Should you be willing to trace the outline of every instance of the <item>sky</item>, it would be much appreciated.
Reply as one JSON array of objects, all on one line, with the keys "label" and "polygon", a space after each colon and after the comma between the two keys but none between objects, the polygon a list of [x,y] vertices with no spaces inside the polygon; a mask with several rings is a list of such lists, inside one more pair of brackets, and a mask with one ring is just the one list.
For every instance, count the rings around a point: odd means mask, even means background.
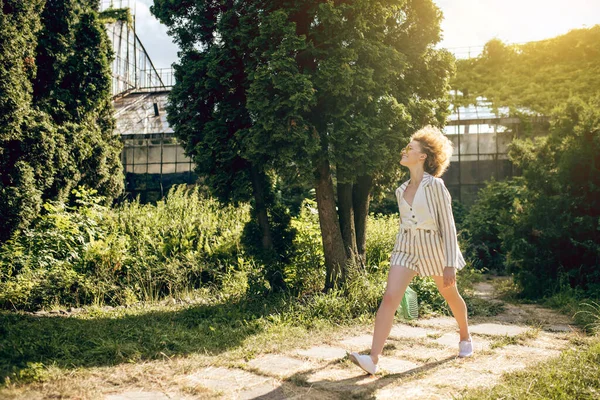
[{"label": "sky", "polygon": [[[443,41],[437,46],[447,48],[459,57],[476,56],[487,41],[497,38],[509,43],[521,43],[549,38],[566,33],[572,29],[593,26],[600,23],[600,0],[438,0],[434,0],[443,13],[444,19],[441,26],[443,31]],[[154,0],[127,0],[135,3],[136,19],[136,32],[150,56],[156,68],[167,68],[177,60],[177,47],[166,33],[166,27],[162,25],[151,15],[149,8]]]}]

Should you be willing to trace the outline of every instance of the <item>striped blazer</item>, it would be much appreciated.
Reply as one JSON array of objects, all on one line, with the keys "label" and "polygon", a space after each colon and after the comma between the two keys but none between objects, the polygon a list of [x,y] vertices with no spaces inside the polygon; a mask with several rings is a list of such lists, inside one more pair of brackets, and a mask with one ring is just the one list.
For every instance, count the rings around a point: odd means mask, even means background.
[{"label": "striped blazer", "polygon": [[[445,266],[458,268],[457,270],[462,269],[466,263],[458,245],[457,234],[452,211],[451,200],[451,196],[443,180],[425,172],[417,191],[413,203],[414,207],[414,211],[417,221],[423,221],[427,219],[429,215],[433,217],[443,242],[445,253]],[[403,183],[400,187],[395,190],[399,208],[405,190],[410,180]],[[426,204],[428,210],[420,209],[419,204]]]}]

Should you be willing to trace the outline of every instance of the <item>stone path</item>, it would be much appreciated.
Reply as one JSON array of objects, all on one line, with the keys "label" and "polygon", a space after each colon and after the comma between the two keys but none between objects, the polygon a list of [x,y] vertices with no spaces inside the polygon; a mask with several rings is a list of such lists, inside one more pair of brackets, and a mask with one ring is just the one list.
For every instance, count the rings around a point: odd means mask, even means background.
[{"label": "stone path", "polygon": [[[454,318],[444,317],[417,320],[414,325],[396,324],[393,328],[380,361],[381,373],[374,377],[363,372],[348,360],[346,352],[355,351],[363,352],[370,348],[372,331],[357,332],[352,336],[340,338],[337,342],[324,343],[314,347],[296,349],[284,354],[264,354],[241,364],[236,368],[210,367],[199,370],[181,379],[179,386],[185,388],[185,393],[168,393],[147,391],[119,393],[104,397],[108,400],[149,400],[202,398],[211,399],[387,399],[409,398],[418,399],[448,399],[474,387],[491,386],[497,383],[502,373],[521,369],[558,355],[569,346],[571,337],[578,334],[570,325],[567,317],[534,305],[519,305],[505,304],[505,311],[498,316],[487,318],[474,318],[470,323],[476,352],[472,358],[461,359],[456,357],[459,338]],[[475,295],[496,302],[493,285],[483,282],[475,285]]]}]

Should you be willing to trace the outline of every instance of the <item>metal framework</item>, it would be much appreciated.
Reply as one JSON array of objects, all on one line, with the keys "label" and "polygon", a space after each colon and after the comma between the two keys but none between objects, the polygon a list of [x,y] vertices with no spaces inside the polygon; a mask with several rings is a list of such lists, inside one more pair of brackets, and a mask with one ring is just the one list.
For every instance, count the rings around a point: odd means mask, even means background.
[{"label": "metal framework", "polygon": [[[170,186],[176,183],[193,183],[197,180],[192,161],[177,142],[172,129],[166,120],[166,109],[168,94],[174,84],[173,71],[169,69],[156,69],[135,32],[135,8],[129,21],[118,20],[107,24],[107,30],[112,41],[115,54],[113,66],[113,96],[117,122],[116,134],[120,136],[124,144],[122,159],[126,177],[126,188],[128,193],[134,196],[139,194],[141,201],[154,201],[162,198]],[[454,106],[444,133],[453,141],[455,150],[448,170],[443,177],[453,197],[465,205],[472,204],[480,188],[490,179],[502,180],[520,174],[508,158],[508,145],[514,138],[522,136],[523,130],[519,118],[509,118],[507,109],[492,110],[490,103],[479,97],[476,104],[468,107]],[[131,2],[135,6],[135,0],[102,0],[101,10],[120,9],[130,9]],[[547,119],[541,117],[533,126],[535,131],[527,135],[547,134]],[[459,96],[460,92],[453,92],[452,96]]]},{"label": "metal framework", "polygon": [[[466,205],[472,204],[476,198],[478,190],[484,186],[486,182],[492,179],[504,180],[521,174],[508,158],[508,146],[514,138],[524,137],[525,133],[519,118],[508,117],[508,109],[493,110],[490,103],[482,98],[478,98],[476,104],[467,107],[453,106],[450,118],[444,132],[454,145],[454,151],[449,168],[443,176],[445,182],[453,198]],[[537,117],[532,120],[531,131],[526,132],[528,137],[547,134],[548,124],[548,117]]]},{"label": "metal framework", "polygon": [[132,196],[140,195],[141,202],[156,201],[163,197],[172,184],[183,183],[192,184],[198,179],[193,170],[193,161],[185,155],[184,149],[177,141],[171,128],[166,119],[166,110],[168,91],[139,91],[114,99],[115,114],[117,122],[116,132],[123,142],[122,161],[126,178],[126,190]]},{"label": "metal framework", "polygon": [[111,41],[115,55],[112,67],[113,77],[112,86],[113,104],[115,109],[116,127],[115,134],[119,135],[123,143],[122,158],[126,182],[126,192],[133,197],[140,196],[141,202],[150,202],[160,200],[172,185],[178,183],[193,184],[197,179],[191,159],[185,155],[183,147],[177,142],[166,118],[166,109],[168,93],[174,84],[174,77],[172,69],[156,69],[135,31],[135,0],[102,0],[100,7],[101,11],[116,10],[115,14],[128,16],[124,18],[116,18],[106,24],[107,33]]},{"label": "metal framework", "polygon": [[[131,18],[116,20],[106,25],[107,33],[112,43],[115,56],[112,67],[113,74],[112,91],[113,97],[122,96],[134,91],[143,91],[166,90],[173,86],[173,76],[172,69],[156,69],[146,50],[135,31],[135,0],[101,0],[100,11],[117,10],[124,10]],[[132,3],[134,8],[131,8]]]}]

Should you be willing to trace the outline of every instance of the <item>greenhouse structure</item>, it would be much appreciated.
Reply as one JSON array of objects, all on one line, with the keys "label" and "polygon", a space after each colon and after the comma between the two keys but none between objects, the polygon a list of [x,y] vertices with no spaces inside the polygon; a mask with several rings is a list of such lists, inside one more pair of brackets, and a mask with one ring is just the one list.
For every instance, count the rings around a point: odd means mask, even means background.
[{"label": "greenhouse structure", "polygon": [[[192,184],[197,180],[192,160],[185,155],[183,147],[178,144],[173,132],[166,119],[166,106],[169,92],[174,84],[173,71],[169,69],[156,69],[135,32],[135,11],[129,13],[132,18],[115,19],[107,23],[107,31],[112,42],[115,53],[113,65],[113,99],[117,124],[116,133],[121,137],[123,144],[122,161],[126,178],[126,192],[134,197],[139,195],[142,202],[152,202],[162,198],[173,184],[182,183]],[[507,110],[495,110],[482,98],[478,98],[477,104],[468,106],[452,106],[450,117],[444,131],[454,145],[454,152],[449,169],[442,177],[454,199],[466,205],[472,204],[479,189],[490,179],[502,180],[520,174],[508,158],[508,145],[514,138],[523,136],[526,132],[519,118],[507,117]],[[539,117],[529,121],[527,135],[538,135],[547,133],[548,123],[547,118]],[[130,0],[104,0],[102,4],[102,10],[129,9]]]}]

